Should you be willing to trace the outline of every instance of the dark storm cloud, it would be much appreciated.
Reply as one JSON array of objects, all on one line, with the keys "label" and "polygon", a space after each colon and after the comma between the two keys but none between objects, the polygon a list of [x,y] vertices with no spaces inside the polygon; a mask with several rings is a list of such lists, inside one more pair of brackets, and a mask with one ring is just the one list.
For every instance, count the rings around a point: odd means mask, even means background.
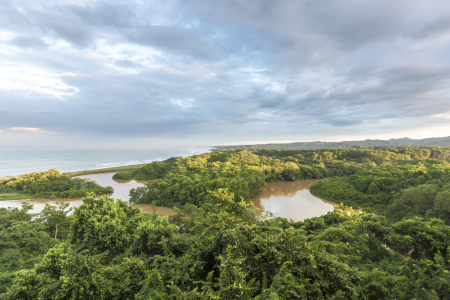
[{"label": "dark storm cloud", "polygon": [[293,137],[313,130],[320,135],[330,128],[343,128],[349,132],[381,128],[386,130],[448,120],[434,116],[450,110],[450,67],[448,59],[442,58],[450,46],[450,3],[442,1],[431,2],[422,0],[370,1],[337,0],[333,1],[249,0],[211,1],[204,0],[136,1],[19,1],[5,0],[0,7],[0,67],[5,75],[0,76],[2,109],[0,113],[0,129],[18,127],[43,128],[48,131],[84,134],[141,137],[162,136],[207,135],[214,131],[237,136],[275,134],[281,131]]}]

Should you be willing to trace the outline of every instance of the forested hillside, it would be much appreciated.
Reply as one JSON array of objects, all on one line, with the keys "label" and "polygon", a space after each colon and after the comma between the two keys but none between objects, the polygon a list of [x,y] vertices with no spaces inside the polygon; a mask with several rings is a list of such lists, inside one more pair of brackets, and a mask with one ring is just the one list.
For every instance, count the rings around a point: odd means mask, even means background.
[{"label": "forested hillside", "polygon": [[215,148],[219,150],[241,149],[310,149],[333,148],[351,148],[357,146],[363,147],[384,146],[384,147],[391,146],[410,146],[433,147],[439,146],[440,147],[450,147],[450,137],[443,137],[439,138],[413,139],[406,138],[385,140],[371,140],[353,141],[331,142],[314,141],[310,142],[279,143],[264,144],[246,145],[215,146]]}]

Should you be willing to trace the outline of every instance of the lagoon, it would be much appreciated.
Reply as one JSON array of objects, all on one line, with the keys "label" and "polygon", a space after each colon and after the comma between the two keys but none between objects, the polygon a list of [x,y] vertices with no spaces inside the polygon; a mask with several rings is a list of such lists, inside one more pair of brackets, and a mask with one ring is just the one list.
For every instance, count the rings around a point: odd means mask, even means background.
[{"label": "lagoon", "polygon": [[336,203],[330,202],[319,198],[311,194],[309,190],[311,186],[320,180],[300,180],[296,181],[288,181],[269,184],[261,189],[261,194],[253,201],[256,207],[264,211],[269,211],[275,214],[275,216],[291,219],[295,221],[302,221],[308,218],[324,215],[333,210]]}]

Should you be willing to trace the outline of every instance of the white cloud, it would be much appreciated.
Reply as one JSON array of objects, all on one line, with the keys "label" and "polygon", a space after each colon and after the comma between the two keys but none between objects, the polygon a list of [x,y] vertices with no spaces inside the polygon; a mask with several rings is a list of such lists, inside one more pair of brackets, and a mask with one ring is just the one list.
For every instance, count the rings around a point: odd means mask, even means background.
[{"label": "white cloud", "polygon": [[54,134],[57,132],[47,131],[46,131],[40,128],[24,127],[13,127],[7,129],[11,131],[22,132],[32,133],[45,134]]},{"label": "white cloud", "polygon": [[436,114],[430,116],[430,118],[441,118],[450,119],[450,111],[446,111],[448,112],[444,112]]},{"label": "white cloud", "polygon": [[254,119],[267,119],[272,117],[274,116],[270,113],[264,112],[260,112],[253,114],[249,115],[249,118]]},{"label": "white cloud", "polygon": [[5,61],[0,62],[0,90],[5,90],[12,91],[10,90],[22,91],[28,93],[34,93],[46,96],[50,96],[61,99],[73,95],[78,92],[77,88],[66,84],[60,77],[70,75],[70,73],[60,74],[55,73],[36,67],[25,64],[17,63],[9,63]]},{"label": "white cloud", "polygon": [[194,99],[192,98],[189,98],[185,99],[172,99],[170,100],[172,104],[176,105],[184,109],[189,108],[193,106]]},{"label": "white cloud", "polygon": [[13,33],[8,31],[0,30],[0,41],[4,41],[3,42],[10,40],[14,37],[15,37],[15,33],[14,35]]}]

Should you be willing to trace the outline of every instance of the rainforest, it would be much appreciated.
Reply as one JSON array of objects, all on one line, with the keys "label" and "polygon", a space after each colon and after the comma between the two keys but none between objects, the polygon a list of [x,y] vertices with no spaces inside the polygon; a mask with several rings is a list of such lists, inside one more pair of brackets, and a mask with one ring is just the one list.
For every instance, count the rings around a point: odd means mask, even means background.
[{"label": "rainforest", "polygon": [[[55,207],[48,204],[42,212],[33,215],[31,205],[25,202],[21,208],[0,208],[0,299],[450,299],[450,147],[373,146],[341,149],[224,149],[190,157],[179,157],[151,163],[137,169],[115,173],[114,178],[148,180],[146,186],[130,190],[130,203],[145,203],[173,208],[176,214],[172,216],[144,213],[126,202],[105,196],[95,199],[102,191],[84,189],[86,195],[81,206],[71,211],[64,202]],[[302,179],[321,179],[310,188],[311,193],[326,200],[341,204],[325,215],[297,222],[260,213],[251,202],[265,184]],[[77,178],[63,180],[69,183],[58,190],[56,183],[62,175],[45,178],[29,176],[2,179],[0,187],[7,191],[26,191],[30,193],[63,193],[75,189],[69,184]],[[352,208],[362,208],[362,213],[355,213]]]}]

